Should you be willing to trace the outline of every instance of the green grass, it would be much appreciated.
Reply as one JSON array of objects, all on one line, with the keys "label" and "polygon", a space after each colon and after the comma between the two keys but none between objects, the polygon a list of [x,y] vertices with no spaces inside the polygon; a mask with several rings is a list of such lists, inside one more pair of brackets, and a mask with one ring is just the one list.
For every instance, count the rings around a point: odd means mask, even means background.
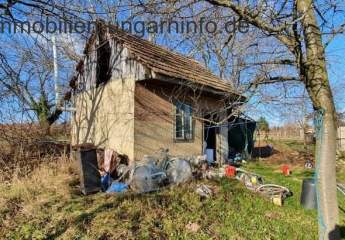
[{"label": "green grass", "polygon": [[[262,163],[251,163],[245,168],[263,176],[264,176],[266,183],[273,183],[281,185],[287,187],[294,193],[294,197],[288,198],[285,202],[285,207],[290,207],[288,206],[294,207],[297,209],[300,207],[299,200],[301,193],[301,187],[303,179],[308,178],[314,178],[314,171],[310,170],[306,170],[301,168],[295,168],[291,175],[287,177],[281,174],[279,170],[280,166],[273,166],[271,165],[267,166]],[[345,210],[344,212],[345,206],[345,196],[339,193],[338,196],[338,201],[340,209],[339,213],[340,215],[340,225],[344,227],[341,228],[343,238],[345,238]],[[342,169],[337,172],[337,180],[343,182],[344,177],[345,173]],[[316,218],[316,211],[312,211],[315,215]]]},{"label": "green grass", "polygon": [[[283,207],[275,206],[267,200],[247,190],[237,180],[225,179],[205,183],[219,189],[213,198],[203,200],[194,192],[197,183],[193,182],[179,187],[166,188],[159,192],[141,195],[131,194],[107,195],[101,193],[85,197],[80,195],[77,189],[78,179],[68,170],[61,169],[57,171],[43,169],[39,170],[45,179],[30,178],[9,186],[1,186],[1,194],[2,204],[0,212],[1,225],[0,234],[0,239],[171,239],[317,239],[317,233],[316,212],[311,210],[306,211],[300,207],[299,202],[301,179],[311,173],[297,172],[286,178],[270,167],[257,164],[249,164],[247,168],[265,176],[266,181],[285,185],[294,192],[294,196],[287,199]],[[197,223],[201,228],[196,232],[191,232],[185,227],[189,223]],[[341,224],[345,225],[344,219]]]},{"label": "green grass", "polygon": [[[269,166],[262,163],[249,163],[244,167],[248,170],[253,171],[263,176],[266,182],[284,185],[293,191],[294,195],[286,200],[283,207],[276,206],[266,199],[244,188],[238,181],[230,179],[222,179],[215,181],[202,181],[214,188],[216,192],[212,198],[202,200],[195,192],[196,185],[201,182],[194,182],[180,186],[162,189],[158,192],[140,195],[131,193],[111,195],[101,193],[85,197],[80,194],[78,188],[78,178],[70,161],[60,165],[43,166],[27,178],[14,180],[12,184],[0,183],[0,239],[317,239],[317,213],[313,210],[304,210],[299,203],[302,179],[313,175],[311,171],[296,170],[288,177],[283,176],[279,171],[279,166]],[[194,232],[186,228],[187,223],[196,223],[201,227]],[[345,198],[339,195],[340,208],[345,209]],[[345,227],[345,213],[341,211],[341,225]]]}]

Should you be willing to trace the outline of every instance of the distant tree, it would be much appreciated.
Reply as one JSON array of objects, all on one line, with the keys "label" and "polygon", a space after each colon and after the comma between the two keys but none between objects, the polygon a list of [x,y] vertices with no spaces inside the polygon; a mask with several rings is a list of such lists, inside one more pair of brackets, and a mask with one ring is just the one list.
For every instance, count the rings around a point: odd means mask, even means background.
[{"label": "distant tree", "polygon": [[338,119],[337,117],[338,122],[338,126],[345,126],[345,112],[338,112],[337,115]]},{"label": "distant tree", "polygon": [[269,132],[269,124],[267,120],[264,117],[260,117],[258,121],[257,122],[258,129],[263,132],[267,132],[265,133]]},{"label": "distant tree", "polygon": [[[16,38],[12,36],[12,42],[3,43],[6,47],[0,50],[0,98],[4,98],[2,112],[7,112],[13,117],[12,121],[8,119],[0,119],[6,122],[15,122],[20,117],[25,116],[26,121],[38,122],[44,131],[49,133],[50,126],[58,120],[62,113],[63,96],[58,100],[60,107],[56,106],[56,97],[54,89],[53,64],[53,59],[50,41],[40,37],[28,39],[19,36]],[[64,74],[70,70],[68,59],[62,57],[58,60],[58,64],[62,73],[59,80],[61,85],[65,84],[68,74]],[[16,109],[15,113],[12,108]],[[11,51],[6,50],[11,48]]]}]

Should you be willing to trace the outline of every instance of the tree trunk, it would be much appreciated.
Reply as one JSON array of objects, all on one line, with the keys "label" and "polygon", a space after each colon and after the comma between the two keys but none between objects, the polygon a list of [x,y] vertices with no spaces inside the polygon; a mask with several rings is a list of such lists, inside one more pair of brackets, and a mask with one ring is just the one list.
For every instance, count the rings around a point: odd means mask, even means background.
[{"label": "tree trunk", "polygon": [[340,239],[340,234],[337,226],[338,220],[337,187],[336,189],[336,116],[332,93],[329,84],[323,45],[322,44],[321,33],[314,13],[312,0],[297,0],[297,9],[300,14],[304,15],[301,20],[306,48],[306,59],[301,71],[304,75],[306,88],[311,99],[315,110],[322,113],[322,125],[317,133],[316,154],[316,169],[317,185],[319,224],[319,235],[320,239]]},{"label": "tree trunk", "polygon": [[50,124],[46,115],[41,114],[39,118],[39,121],[40,127],[44,134],[49,136],[50,134],[50,128],[51,124]]},{"label": "tree trunk", "polygon": [[44,95],[42,95],[39,100],[38,102],[33,102],[32,104],[32,108],[35,109],[36,114],[38,118],[41,129],[43,130],[46,135],[50,135],[50,128],[53,123],[56,122],[62,113],[62,110],[56,106],[52,111],[50,106]]}]

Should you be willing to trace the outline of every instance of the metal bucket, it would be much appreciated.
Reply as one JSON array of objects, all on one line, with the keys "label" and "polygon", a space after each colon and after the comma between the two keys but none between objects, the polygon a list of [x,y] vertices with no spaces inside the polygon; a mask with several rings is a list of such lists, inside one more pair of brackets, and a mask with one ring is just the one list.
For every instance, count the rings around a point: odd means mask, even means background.
[{"label": "metal bucket", "polygon": [[302,185],[302,189],[300,202],[302,206],[306,209],[317,209],[317,202],[316,187],[315,180],[313,179],[304,179]]}]

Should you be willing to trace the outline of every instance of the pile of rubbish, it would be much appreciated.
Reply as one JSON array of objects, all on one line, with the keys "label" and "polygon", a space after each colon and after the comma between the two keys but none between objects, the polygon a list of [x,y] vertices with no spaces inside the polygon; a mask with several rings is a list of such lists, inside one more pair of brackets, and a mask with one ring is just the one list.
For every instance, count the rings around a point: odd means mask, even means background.
[{"label": "pile of rubbish", "polygon": [[[82,191],[85,195],[96,192],[102,191],[107,193],[120,192],[124,192],[130,189],[134,192],[139,193],[144,193],[156,191],[167,185],[182,184],[194,179],[212,179],[226,177],[237,179],[242,182],[249,189],[271,199],[273,203],[279,205],[283,204],[284,199],[292,195],[291,191],[285,187],[272,184],[264,184],[262,176],[252,173],[228,164],[220,167],[211,167],[208,161],[206,155],[200,156],[173,156],[169,154],[168,149],[160,149],[155,155],[145,155],[142,160],[130,163],[127,157],[118,153],[112,149],[98,150],[93,149],[85,150],[79,152],[79,162],[81,169],[81,187]],[[212,189],[206,185],[198,185],[195,192],[203,198],[207,198],[213,195]]]},{"label": "pile of rubbish", "polygon": [[[130,164],[127,158],[124,156],[111,149],[100,150],[98,149],[95,163],[97,166],[88,166],[89,171],[85,171],[85,167],[81,159],[79,160],[81,167],[81,185],[83,193],[86,194],[92,193],[101,190],[108,193],[115,192],[123,192],[129,189],[138,193],[145,193],[159,190],[162,187],[173,184],[181,184],[189,181],[195,176],[199,174],[195,169],[202,167],[207,168],[207,164],[206,157],[202,156],[196,157],[170,156],[167,149],[162,149],[154,155],[145,155],[141,161],[137,161]],[[91,184],[82,184],[90,181],[86,181],[92,174],[94,179],[100,178],[99,181],[92,181]],[[98,172],[90,171],[97,168]],[[86,163],[90,165],[91,160]],[[88,186],[91,190],[87,190]],[[100,185],[98,187],[94,185]]]},{"label": "pile of rubbish", "polygon": [[222,177],[226,176],[225,167],[217,168],[211,168],[206,155],[196,156],[174,156],[170,155],[168,149],[161,149],[153,155],[145,155],[141,161],[137,161],[130,163],[127,157],[122,155],[111,149],[91,149],[88,153],[85,149],[79,152],[79,163],[81,170],[81,185],[82,191],[85,195],[96,192],[102,191],[107,193],[116,192],[124,192],[130,189],[135,192],[142,193],[156,191],[165,186],[169,185],[186,183],[192,179],[210,179]]},{"label": "pile of rubbish", "polygon": [[233,154],[230,154],[229,159],[227,161],[228,164],[236,166],[240,166],[241,164],[246,163],[245,157],[243,153],[239,153],[237,152]]},{"label": "pile of rubbish", "polygon": [[[287,188],[283,186],[278,185],[269,183],[264,183],[263,177],[255,173],[249,172],[241,168],[238,168],[232,165],[224,165],[223,167],[215,168],[210,168],[204,172],[204,177],[207,179],[211,179],[224,177],[233,178],[243,183],[246,188],[263,196],[267,198],[276,205],[281,206],[283,205],[285,199],[293,195],[293,193]],[[210,196],[211,191],[207,190],[207,186],[200,186],[196,192],[201,196]]]}]

